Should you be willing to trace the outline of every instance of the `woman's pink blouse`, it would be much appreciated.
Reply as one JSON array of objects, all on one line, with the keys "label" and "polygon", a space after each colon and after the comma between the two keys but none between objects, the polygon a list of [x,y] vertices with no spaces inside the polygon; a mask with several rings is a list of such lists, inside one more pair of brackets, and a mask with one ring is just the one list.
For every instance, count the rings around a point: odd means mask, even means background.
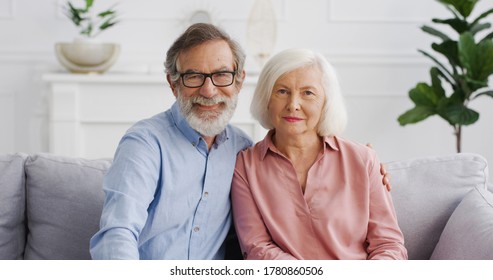
[{"label": "woman's pink blouse", "polygon": [[243,254],[246,259],[407,259],[407,254],[402,233],[399,228],[391,196],[383,185],[379,162],[374,151],[366,146],[336,137],[324,137],[324,148],[308,173],[305,193],[303,194],[294,168],[289,159],[279,152],[271,141],[272,130],[266,138],[251,148],[239,153],[232,184],[232,196],[234,220]]}]

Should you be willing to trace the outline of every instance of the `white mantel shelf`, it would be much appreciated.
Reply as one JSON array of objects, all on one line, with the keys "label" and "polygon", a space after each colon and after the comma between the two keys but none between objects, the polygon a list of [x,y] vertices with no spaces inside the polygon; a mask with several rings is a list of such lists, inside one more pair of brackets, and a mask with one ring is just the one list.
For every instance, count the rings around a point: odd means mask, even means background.
[{"label": "white mantel shelf", "polygon": [[[128,73],[116,72],[101,74],[76,74],[65,72],[57,72],[53,73],[48,73],[43,75],[42,79],[47,82],[70,83],[123,83],[121,84],[130,83],[162,84],[168,85],[165,74],[155,73]],[[256,75],[247,75],[245,82],[246,85],[256,84],[258,76]]]},{"label": "white mantel shelf", "polygon": [[[42,79],[50,85],[49,104],[49,152],[55,154],[79,157],[94,158],[112,157],[120,139],[127,129],[138,120],[146,118],[166,110],[174,103],[175,99],[166,80],[165,74],[155,73],[151,74],[137,73],[77,74],[57,72],[44,74]],[[256,141],[262,139],[266,131],[252,119],[249,112],[249,107],[254,88],[257,81],[257,76],[247,77],[239,97],[239,105],[232,120],[233,124],[238,126],[244,130]]]},{"label": "white mantel shelf", "polygon": [[162,74],[155,73],[151,74],[133,73],[117,73],[95,74],[75,74],[64,72],[58,73],[50,73],[43,75],[43,80],[50,82],[83,83],[141,83],[160,84],[167,83],[166,78],[164,73]]}]

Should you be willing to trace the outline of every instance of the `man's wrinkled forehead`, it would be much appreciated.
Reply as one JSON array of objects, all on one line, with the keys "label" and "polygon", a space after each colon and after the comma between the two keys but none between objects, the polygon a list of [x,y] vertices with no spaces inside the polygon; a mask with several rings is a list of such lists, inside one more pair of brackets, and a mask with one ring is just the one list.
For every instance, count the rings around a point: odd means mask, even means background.
[{"label": "man's wrinkled forehead", "polygon": [[177,58],[176,65],[178,72],[201,72],[206,70],[210,72],[225,71],[232,71],[235,67],[234,59],[232,51],[228,43],[223,40],[215,40],[213,41],[208,41],[186,49],[181,51]]}]

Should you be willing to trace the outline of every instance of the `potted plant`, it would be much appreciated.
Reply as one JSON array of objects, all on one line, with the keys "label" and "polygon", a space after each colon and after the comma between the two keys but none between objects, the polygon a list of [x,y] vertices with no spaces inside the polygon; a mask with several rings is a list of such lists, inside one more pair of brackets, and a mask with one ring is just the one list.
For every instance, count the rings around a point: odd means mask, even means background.
[{"label": "potted plant", "polygon": [[[426,25],[420,27],[423,31],[438,38],[441,42],[431,44],[431,49],[441,56],[441,60],[425,50],[418,51],[432,60],[435,66],[430,68],[431,84],[420,82],[409,91],[409,96],[415,107],[398,116],[398,121],[402,126],[419,122],[433,115],[438,115],[446,121],[453,127],[456,140],[456,151],[461,153],[461,126],[474,124],[479,118],[479,113],[469,107],[470,102],[485,96],[493,97],[493,91],[489,88],[488,81],[489,77],[493,72],[493,33],[490,28],[492,24],[483,20],[493,12],[493,8],[482,13],[474,19],[470,19],[471,14],[479,0],[437,0],[451,12],[453,18],[441,19],[433,19],[432,23],[449,26],[455,33],[454,38],[433,27]],[[441,83],[445,81],[445,86]]]},{"label": "potted plant", "polygon": [[100,12],[93,12],[94,0],[84,0],[84,5],[79,7],[68,1],[63,8],[66,15],[78,29],[79,36],[69,43],[57,43],[55,47],[58,59],[65,68],[71,72],[78,73],[102,73],[106,71],[115,63],[120,51],[120,45],[113,43],[102,43],[93,39],[107,29],[114,26],[119,22],[117,16],[116,10],[112,7]]}]

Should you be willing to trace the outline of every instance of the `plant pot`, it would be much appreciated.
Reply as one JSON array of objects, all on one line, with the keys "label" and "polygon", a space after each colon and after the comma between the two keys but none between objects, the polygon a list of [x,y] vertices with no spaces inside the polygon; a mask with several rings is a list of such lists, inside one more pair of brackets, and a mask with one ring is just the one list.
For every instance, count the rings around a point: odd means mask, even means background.
[{"label": "plant pot", "polygon": [[115,63],[120,53],[120,45],[115,43],[103,43],[85,40],[77,40],[77,39],[70,43],[56,43],[55,46],[56,55],[60,63],[69,71],[73,73],[104,73]]}]

